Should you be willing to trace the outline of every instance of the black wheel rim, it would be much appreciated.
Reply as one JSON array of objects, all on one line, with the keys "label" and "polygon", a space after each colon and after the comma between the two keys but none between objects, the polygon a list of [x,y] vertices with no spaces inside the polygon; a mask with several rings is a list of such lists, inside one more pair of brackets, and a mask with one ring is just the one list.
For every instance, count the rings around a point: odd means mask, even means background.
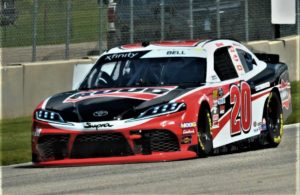
[{"label": "black wheel rim", "polygon": [[277,96],[274,95],[269,101],[267,109],[267,115],[266,119],[267,123],[267,127],[271,141],[271,143],[275,144],[276,146],[280,142],[282,134],[282,111],[280,106],[280,102]]},{"label": "black wheel rim", "polygon": [[198,131],[199,145],[201,152],[205,154],[206,155],[210,153],[212,149],[212,138],[210,130],[210,124],[209,117],[208,119],[209,114],[207,111],[205,114],[205,126],[204,124],[201,128],[201,125],[198,125]]}]

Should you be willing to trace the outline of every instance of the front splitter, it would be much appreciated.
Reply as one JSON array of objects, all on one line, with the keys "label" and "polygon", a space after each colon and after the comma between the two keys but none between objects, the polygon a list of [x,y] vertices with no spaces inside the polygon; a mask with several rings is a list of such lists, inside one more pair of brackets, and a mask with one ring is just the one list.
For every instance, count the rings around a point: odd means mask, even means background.
[{"label": "front splitter", "polygon": [[166,161],[179,160],[198,157],[196,153],[192,151],[182,151],[180,152],[155,153],[148,155],[142,155],[142,154],[130,156],[120,157],[109,157],[95,158],[73,159],[68,159],[49,161],[41,162],[32,164],[35,166],[74,166],[87,165],[108,164],[121,164],[132,163],[153,162]]}]

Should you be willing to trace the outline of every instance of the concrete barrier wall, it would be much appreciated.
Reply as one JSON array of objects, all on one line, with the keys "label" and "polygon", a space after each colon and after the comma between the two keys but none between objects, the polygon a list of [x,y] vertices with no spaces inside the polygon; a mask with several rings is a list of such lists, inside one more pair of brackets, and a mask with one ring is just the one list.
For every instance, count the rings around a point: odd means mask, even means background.
[{"label": "concrete barrier wall", "polygon": [[44,62],[28,63],[20,65],[8,66],[4,66],[0,67],[1,71],[0,84],[1,88],[0,99],[0,119],[7,118],[12,118],[31,115],[34,109],[40,101],[54,94],[72,89],[73,71],[75,64],[82,64],[93,63],[89,58],[85,60],[78,60],[58,61]]},{"label": "concrete barrier wall", "polygon": [[1,99],[0,106],[0,119],[5,118],[10,118],[28,115],[28,113],[24,113],[23,109],[24,105],[24,100],[23,91],[24,87],[23,82],[24,78],[23,77],[23,67],[21,66],[15,66],[11,67],[0,67],[1,69],[1,78],[0,85],[1,89],[0,94],[0,101]]},{"label": "concrete barrier wall", "polygon": [[248,48],[254,52],[260,53],[261,52],[269,53],[270,49],[269,41],[254,41],[246,43],[245,44]]},{"label": "concrete barrier wall", "polygon": [[292,36],[288,37],[282,38],[281,39],[273,41],[256,41],[250,42],[246,44],[249,48],[250,49],[255,52],[262,52],[266,53],[279,54],[280,56],[280,61],[285,63],[288,65],[289,69],[290,79],[291,81],[300,80],[300,36]]},{"label": "concrete barrier wall", "polygon": [[[27,63],[19,65],[9,66],[0,66],[0,119],[7,118],[11,118],[23,116],[28,116],[32,114],[33,110],[40,101],[56,93],[73,89],[72,88],[73,71],[75,64],[83,64],[94,63],[97,57],[91,57],[93,58],[80,60],[57,61],[45,62]],[[256,41],[247,43],[246,45],[255,52],[275,53],[280,55],[280,60],[289,65],[290,80],[300,80],[300,36],[294,36],[292,37],[287,37],[274,41]]]}]

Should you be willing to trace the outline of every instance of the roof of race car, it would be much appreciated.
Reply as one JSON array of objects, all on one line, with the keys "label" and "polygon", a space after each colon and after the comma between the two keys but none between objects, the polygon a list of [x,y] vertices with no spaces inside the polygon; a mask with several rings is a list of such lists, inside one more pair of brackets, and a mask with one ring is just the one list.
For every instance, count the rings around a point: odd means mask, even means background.
[{"label": "roof of race car", "polygon": [[[129,52],[135,52],[149,50],[153,52],[151,56],[159,56],[176,55],[185,56],[179,51],[189,51],[184,55],[189,56],[189,55],[193,56],[206,57],[207,50],[214,49],[225,46],[230,46],[234,45],[238,47],[245,47],[237,41],[228,39],[209,39],[207,40],[186,40],[168,41],[146,42],[132,44],[128,44],[113,48],[103,54],[109,54]],[[161,53],[165,50],[170,52],[168,53]]]}]

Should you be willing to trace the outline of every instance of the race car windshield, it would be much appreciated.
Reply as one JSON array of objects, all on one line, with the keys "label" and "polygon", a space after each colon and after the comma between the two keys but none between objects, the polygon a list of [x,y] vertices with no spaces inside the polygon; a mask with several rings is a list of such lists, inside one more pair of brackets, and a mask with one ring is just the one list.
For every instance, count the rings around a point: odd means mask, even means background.
[{"label": "race car windshield", "polygon": [[79,89],[92,89],[101,88],[124,87],[149,86],[188,85],[196,86],[205,82],[206,70],[206,59],[193,57],[173,57],[171,58],[150,58],[128,59],[124,59],[116,61],[107,62],[96,64],[84,80]]}]

